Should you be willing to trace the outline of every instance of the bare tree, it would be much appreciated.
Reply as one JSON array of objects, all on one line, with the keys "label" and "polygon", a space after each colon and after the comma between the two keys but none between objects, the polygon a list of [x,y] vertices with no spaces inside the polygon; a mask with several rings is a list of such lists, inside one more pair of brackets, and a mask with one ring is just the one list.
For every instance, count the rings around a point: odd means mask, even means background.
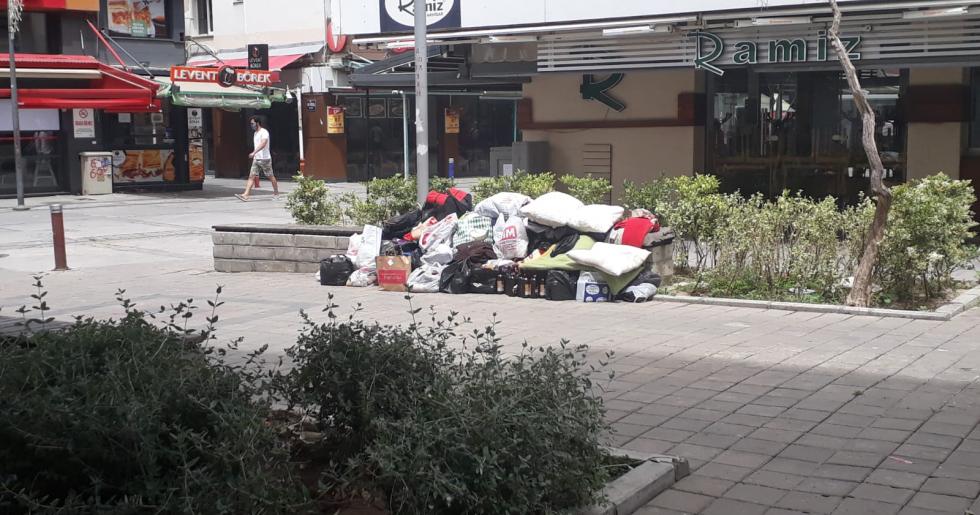
[{"label": "bare tree", "polygon": [[828,34],[834,49],[841,63],[863,124],[862,141],[871,168],[870,183],[873,197],[876,205],[874,215],[860,260],[854,275],[852,287],[846,301],[849,306],[868,307],[871,301],[873,273],[878,257],[880,247],[885,235],[885,230],[892,203],[892,192],[883,184],[884,168],[875,139],[876,127],[876,115],[870,104],[867,94],[862,87],[855,67],[846,48],[840,39],[840,27],[842,16],[837,0],[829,0],[834,14],[833,22]]}]

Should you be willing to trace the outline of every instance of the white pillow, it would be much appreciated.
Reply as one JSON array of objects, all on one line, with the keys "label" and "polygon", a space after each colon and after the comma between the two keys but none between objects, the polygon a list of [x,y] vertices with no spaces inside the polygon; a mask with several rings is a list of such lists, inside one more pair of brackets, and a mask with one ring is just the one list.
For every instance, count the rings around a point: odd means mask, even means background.
[{"label": "white pillow", "polygon": [[582,202],[569,195],[559,192],[552,192],[543,195],[521,209],[524,216],[537,223],[555,228],[567,225],[578,210],[585,206]]},{"label": "white pillow", "polygon": [[583,233],[606,233],[623,217],[624,211],[624,207],[604,205],[587,205],[573,213],[568,224],[571,227]]},{"label": "white pillow", "polygon": [[635,247],[605,243],[600,242],[595,244],[590,250],[574,250],[568,253],[569,258],[578,264],[599,270],[609,275],[618,277],[641,267],[650,255],[649,251]]}]

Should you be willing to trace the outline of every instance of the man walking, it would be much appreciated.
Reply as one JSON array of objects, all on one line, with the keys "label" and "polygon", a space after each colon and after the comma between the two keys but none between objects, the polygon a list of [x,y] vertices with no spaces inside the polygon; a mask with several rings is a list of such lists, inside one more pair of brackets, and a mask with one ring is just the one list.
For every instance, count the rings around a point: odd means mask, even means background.
[{"label": "man walking", "polygon": [[252,160],[249,177],[246,182],[245,190],[243,194],[236,194],[237,198],[243,201],[248,201],[251,190],[255,179],[260,173],[270,181],[273,187],[274,193],[273,199],[279,200],[279,193],[278,184],[273,169],[270,148],[270,135],[267,129],[263,125],[262,119],[254,115],[250,120],[251,127],[254,132],[253,140],[254,144],[254,151],[248,155]]}]

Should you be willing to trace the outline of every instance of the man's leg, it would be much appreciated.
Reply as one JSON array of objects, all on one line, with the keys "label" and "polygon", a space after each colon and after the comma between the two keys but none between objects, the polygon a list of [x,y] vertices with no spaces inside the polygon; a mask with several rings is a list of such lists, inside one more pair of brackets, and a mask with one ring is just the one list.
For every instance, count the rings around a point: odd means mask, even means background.
[{"label": "man's leg", "polygon": [[267,175],[267,177],[270,181],[273,187],[274,193],[274,195],[278,196],[279,194],[278,182],[273,172],[270,171]]},{"label": "man's leg", "polygon": [[258,169],[254,160],[251,166],[249,175],[246,180],[245,188],[244,193],[240,195],[236,195],[239,199],[244,200],[248,200],[251,190],[254,184],[254,179],[258,173]]}]

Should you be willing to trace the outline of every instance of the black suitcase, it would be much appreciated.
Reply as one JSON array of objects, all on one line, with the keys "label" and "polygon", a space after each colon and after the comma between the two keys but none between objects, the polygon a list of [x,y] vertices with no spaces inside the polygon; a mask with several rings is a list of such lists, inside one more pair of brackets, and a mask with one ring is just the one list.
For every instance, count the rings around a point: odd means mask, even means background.
[{"label": "black suitcase", "polygon": [[579,273],[577,272],[569,272],[557,270],[551,270],[547,272],[546,285],[546,293],[548,300],[557,301],[566,301],[575,300]]}]

